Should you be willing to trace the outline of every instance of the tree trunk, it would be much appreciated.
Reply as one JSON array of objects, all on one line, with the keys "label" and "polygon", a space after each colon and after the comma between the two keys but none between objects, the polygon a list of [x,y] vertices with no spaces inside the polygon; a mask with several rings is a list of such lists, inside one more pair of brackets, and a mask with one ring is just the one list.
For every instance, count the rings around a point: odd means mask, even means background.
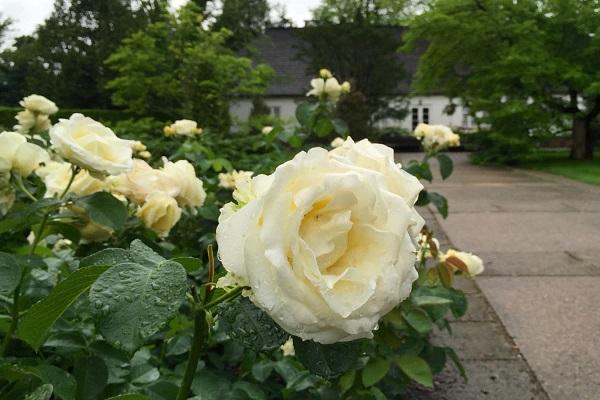
[{"label": "tree trunk", "polygon": [[589,145],[591,141],[591,135],[592,135],[589,121],[585,118],[573,116],[572,135],[572,144],[570,158],[576,160],[591,159],[593,155],[593,149]]}]

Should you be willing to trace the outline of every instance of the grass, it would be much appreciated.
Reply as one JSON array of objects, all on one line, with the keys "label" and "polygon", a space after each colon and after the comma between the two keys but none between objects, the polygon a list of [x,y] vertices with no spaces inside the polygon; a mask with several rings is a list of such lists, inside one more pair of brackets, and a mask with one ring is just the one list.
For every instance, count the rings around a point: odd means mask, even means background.
[{"label": "grass", "polygon": [[569,159],[569,151],[566,149],[561,149],[557,150],[538,150],[533,154],[523,163],[523,167],[542,171],[562,176],[590,184],[600,185],[600,151],[596,151],[592,160],[575,161]]}]

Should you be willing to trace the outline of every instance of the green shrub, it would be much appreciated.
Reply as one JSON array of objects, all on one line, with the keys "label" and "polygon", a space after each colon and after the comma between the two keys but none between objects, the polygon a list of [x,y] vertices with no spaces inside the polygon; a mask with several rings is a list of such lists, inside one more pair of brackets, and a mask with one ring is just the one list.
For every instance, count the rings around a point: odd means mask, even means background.
[{"label": "green shrub", "polygon": [[478,164],[493,164],[514,165],[524,160],[531,152],[534,146],[528,137],[504,135],[496,132],[481,131],[476,133],[461,136],[461,140],[466,149],[472,151],[472,161]]}]

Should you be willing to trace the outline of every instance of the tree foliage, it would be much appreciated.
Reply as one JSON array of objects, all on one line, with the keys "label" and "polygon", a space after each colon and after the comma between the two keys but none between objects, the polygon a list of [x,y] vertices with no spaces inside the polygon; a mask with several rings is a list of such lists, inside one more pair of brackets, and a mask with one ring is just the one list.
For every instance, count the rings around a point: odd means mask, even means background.
[{"label": "tree foliage", "polygon": [[1,56],[2,92],[1,102],[12,105],[25,95],[32,92],[43,94],[68,107],[106,107],[110,105],[109,95],[104,89],[105,82],[111,78],[111,72],[103,67],[103,62],[117,47],[123,38],[143,27],[162,13],[164,2],[157,0],[146,0],[139,2],[128,0],[108,0],[104,1],[86,0],[55,0],[52,13],[31,37],[20,37],[16,42],[14,48],[4,51]]},{"label": "tree foliage", "polygon": [[412,50],[424,40],[429,44],[420,61],[415,87],[420,92],[443,91],[451,97],[459,97],[473,112],[482,111],[480,122],[490,124],[496,132],[506,135],[517,135],[523,138],[534,136],[541,132],[557,132],[566,124],[571,124],[573,142],[572,157],[577,158],[591,157],[593,137],[591,124],[600,112],[600,15],[598,11],[600,1],[554,0],[528,0],[515,2],[507,0],[438,0],[433,2],[431,10],[416,17],[410,26],[405,49]]},{"label": "tree foliage", "polygon": [[266,65],[253,66],[250,59],[238,56],[226,47],[225,43],[230,34],[226,29],[214,33],[203,27],[201,10],[194,3],[188,3],[174,15],[170,15],[125,39],[122,46],[107,61],[108,66],[117,74],[106,86],[113,91],[112,99],[115,105],[122,106],[139,115],[152,115],[158,118],[171,119],[189,118],[198,121],[204,127],[226,129],[229,123],[229,101],[233,96],[261,94],[272,74],[272,70]]}]

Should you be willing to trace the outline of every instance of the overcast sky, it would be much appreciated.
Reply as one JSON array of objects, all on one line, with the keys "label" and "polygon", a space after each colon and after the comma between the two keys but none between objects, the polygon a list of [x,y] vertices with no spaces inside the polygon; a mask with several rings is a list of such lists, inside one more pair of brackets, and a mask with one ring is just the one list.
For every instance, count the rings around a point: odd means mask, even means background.
[{"label": "overcast sky", "polygon": [[[16,37],[25,34],[30,34],[35,30],[36,26],[43,22],[50,14],[54,0],[0,0],[0,14],[4,17],[10,17],[14,22],[10,33],[10,37]],[[294,21],[295,25],[302,26],[305,20],[310,18],[310,10],[319,4],[321,0],[268,0],[272,4],[276,3],[285,4],[288,16]],[[170,0],[171,4],[175,7],[179,6],[187,0]]]}]

